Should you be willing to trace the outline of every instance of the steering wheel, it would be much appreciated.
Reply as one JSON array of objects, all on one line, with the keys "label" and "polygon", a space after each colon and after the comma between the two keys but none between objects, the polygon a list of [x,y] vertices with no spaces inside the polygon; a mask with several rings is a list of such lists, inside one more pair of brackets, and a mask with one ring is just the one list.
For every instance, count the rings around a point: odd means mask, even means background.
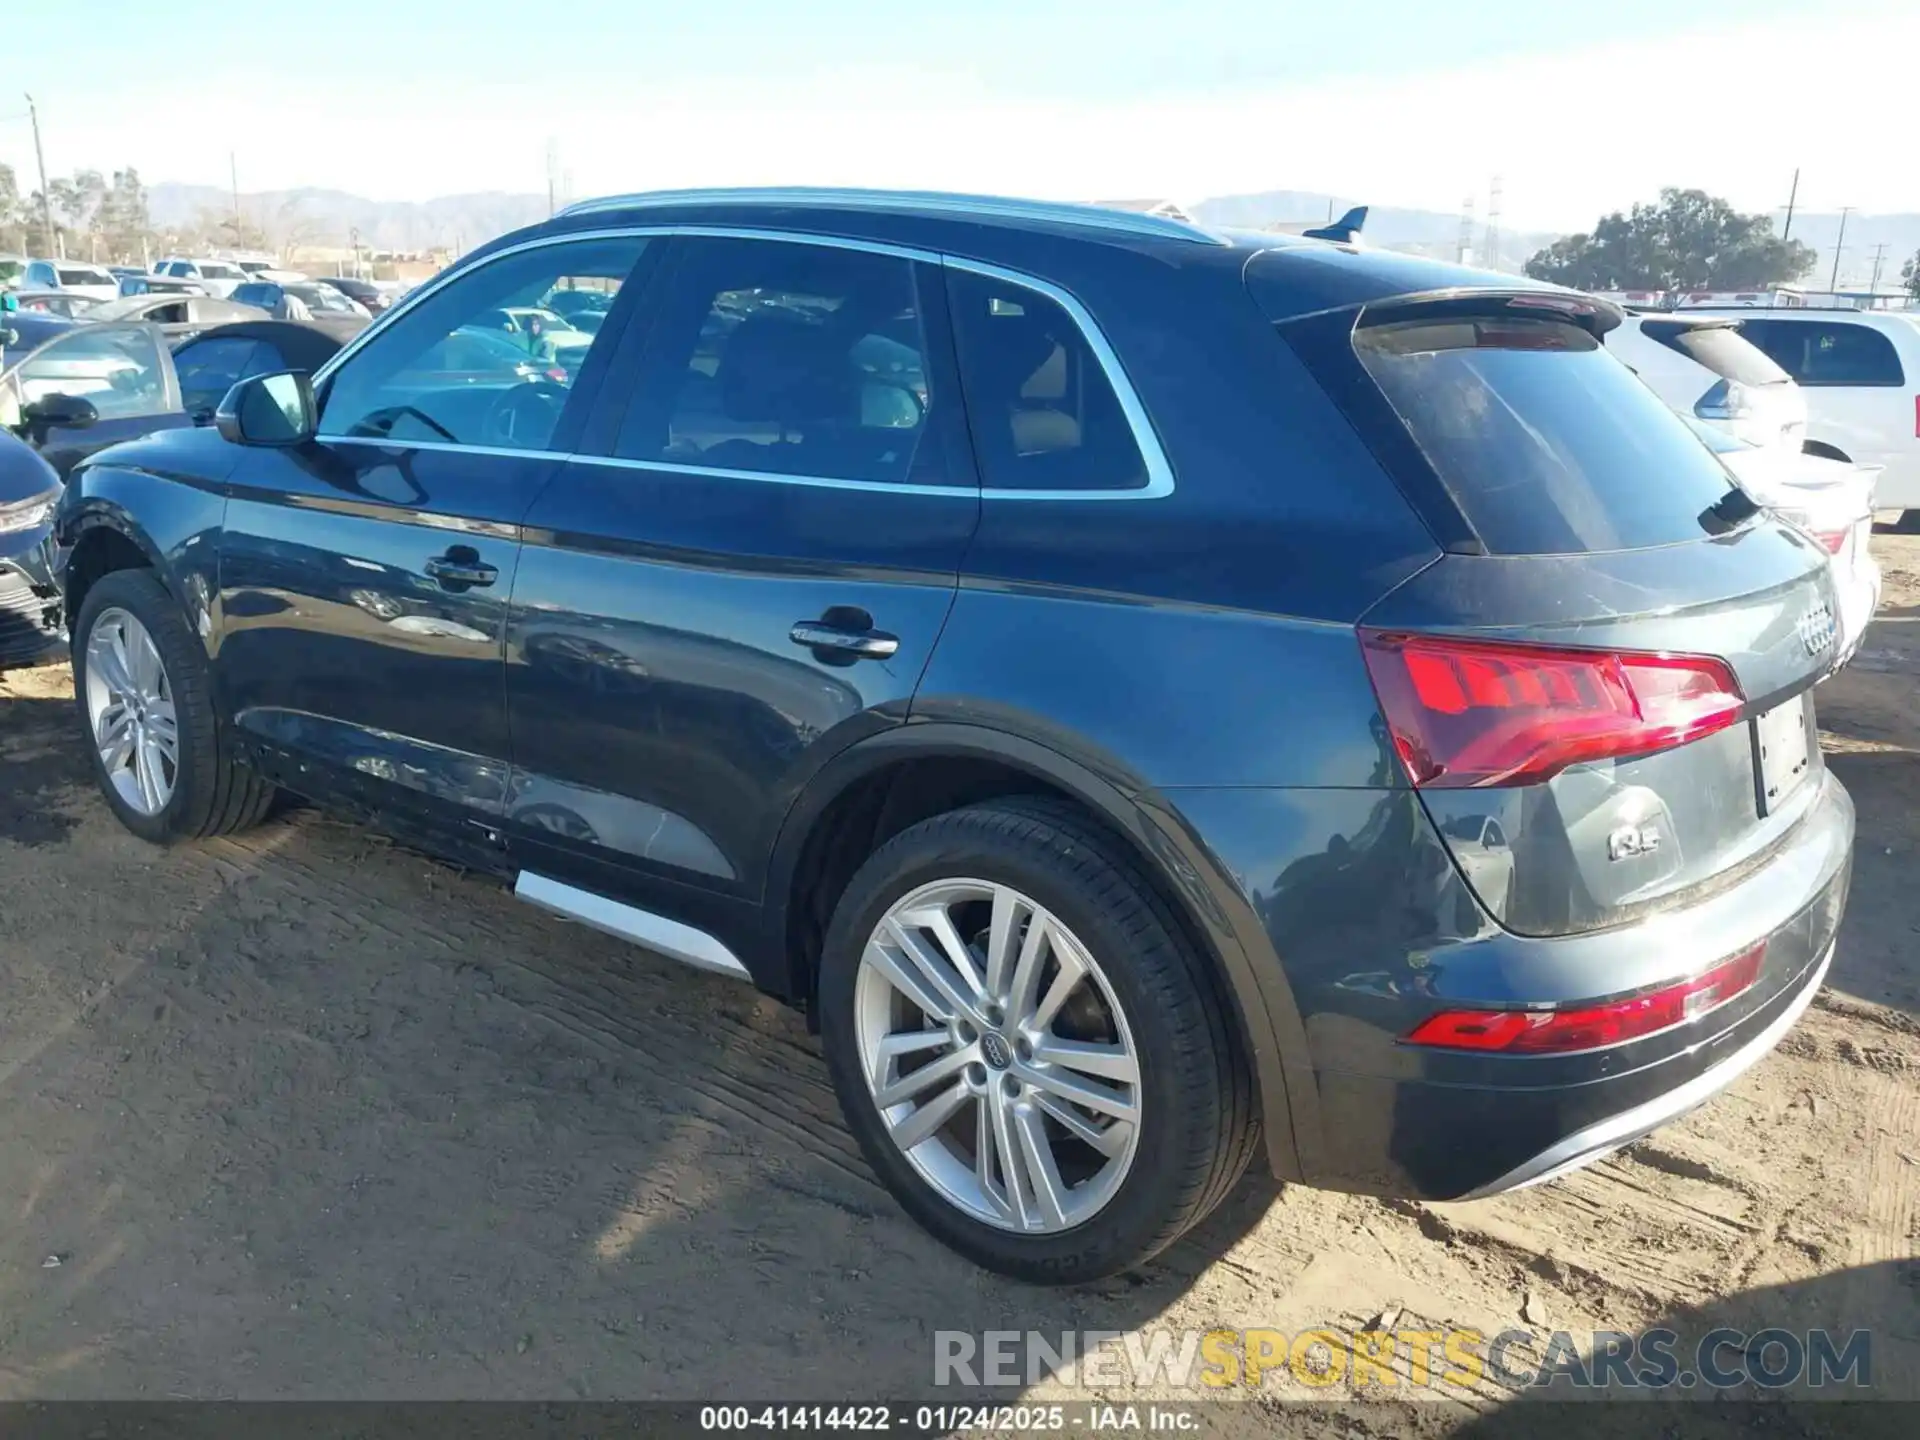
[{"label": "steering wheel", "polygon": [[551,380],[537,379],[515,384],[501,394],[485,414],[481,427],[481,443],[505,449],[543,447],[551,436],[563,409],[569,392],[567,387]]}]

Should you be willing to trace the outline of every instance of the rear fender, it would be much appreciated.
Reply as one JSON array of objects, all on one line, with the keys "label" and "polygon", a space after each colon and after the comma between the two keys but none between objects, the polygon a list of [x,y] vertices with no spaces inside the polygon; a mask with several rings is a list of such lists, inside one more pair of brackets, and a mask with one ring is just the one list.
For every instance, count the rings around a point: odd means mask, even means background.
[{"label": "rear fender", "polygon": [[[1242,891],[1164,795],[1128,784],[1119,770],[1103,774],[1039,742],[998,729],[947,722],[920,722],[898,727],[852,746],[820,770],[789,812],[772,855],[766,909],[767,945],[786,951],[788,901],[809,835],[836,800],[856,784],[904,761],[961,758],[991,762],[1023,773],[1084,805],[1128,846],[1134,860],[1159,881],[1186,926],[1212,963],[1255,1074],[1271,1168],[1285,1180],[1302,1174],[1296,1135],[1314,1134],[1310,1087],[1289,1086],[1281,1055],[1306,1056],[1305,1035],[1294,1000],[1279,966],[1270,955],[1260,964],[1265,932]],[[790,995],[808,996],[813,982],[797,956],[788,955]]]}]

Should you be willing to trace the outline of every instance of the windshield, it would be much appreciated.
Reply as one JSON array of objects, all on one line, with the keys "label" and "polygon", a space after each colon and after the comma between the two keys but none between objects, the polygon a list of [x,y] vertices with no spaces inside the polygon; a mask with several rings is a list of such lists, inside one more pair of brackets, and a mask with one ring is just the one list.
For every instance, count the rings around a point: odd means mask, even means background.
[{"label": "windshield", "polygon": [[1742,385],[1756,386],[1786,383],[1791,378],[1786,371],[1731,326],[1695,326],[1675,321],[1647,320],[1641,328],[1646,336],[1694,361],[1715,374]]},{"label": "windshield", "polygon": [[243,279],[246,273],[234,266],[215,261],[203,261],[198,263],[201,275],[208,278],[221,279]]},{"label": "windshield", "polygon": [[89,267],[79,266],[62,266],[57,269],[58,284],[64,285],[116,285],[113,277],[107,272]]},{"label": "windshield", "polygon": [[1495,554],[1560,554],[1640,548],[1699,538],[1732,484],[1726,470],[1671,411],[1588,331],[1565,321],[1469,313],[1361,325],[1354,333],[1355,351],[1483,542]]}]

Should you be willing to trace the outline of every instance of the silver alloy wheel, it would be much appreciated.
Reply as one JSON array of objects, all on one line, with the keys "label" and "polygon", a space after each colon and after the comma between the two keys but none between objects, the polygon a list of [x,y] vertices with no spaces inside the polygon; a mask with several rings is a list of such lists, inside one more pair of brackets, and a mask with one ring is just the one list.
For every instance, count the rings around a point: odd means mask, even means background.
[{"label": "silver alloy wheel", "polygon": [[169,802],[178,780],[179,752],[177,717],[169,678],[153,639],[143,624],[126,610],[111,606],[97,616],[87,639],[85,697],[93,738],[107,777],[122,800],[141,815],[156,816]]},{"label": "silver alloy wheel", "polygon": [[1085,1223],[1114,1198],[1127,1176],[1137,1149],[1142,1107],[1139,1064],[1127,1018],[1097,960],[1059,919],[1010,886],[980,880],[954,879],[921,886],[895,903],[881,920],[863,951],[855,989],[855,1029],[864,1076],[890,1136],[919,1174],[947,1200],[975,1219],[1022,1234],[1052,1234]]}]

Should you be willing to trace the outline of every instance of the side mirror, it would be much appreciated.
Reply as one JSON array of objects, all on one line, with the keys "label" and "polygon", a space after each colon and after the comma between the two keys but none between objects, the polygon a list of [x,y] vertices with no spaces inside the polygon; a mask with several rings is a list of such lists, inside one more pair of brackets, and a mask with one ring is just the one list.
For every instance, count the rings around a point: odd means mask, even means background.
[{"label": "side mirror", "polygon": [[16,294],[10,290],[0,292],[0,313],[14,313],[20,308]]},{"label": "side mirror", "polygon": [[313,439],[318,421],[310,376],[306,372],[290,371],[260,375],[241,380],[230,389],[215,411],[214,424],[220,436],[234,444],[294,448]]},{"label": "side mirror", "polygon": [[39,440],[54,428],[83,429],[99,421],[99,413],[95,405],[85,398],[56,392],[46,395],[22,408],[21,423],[24,429]]}]

